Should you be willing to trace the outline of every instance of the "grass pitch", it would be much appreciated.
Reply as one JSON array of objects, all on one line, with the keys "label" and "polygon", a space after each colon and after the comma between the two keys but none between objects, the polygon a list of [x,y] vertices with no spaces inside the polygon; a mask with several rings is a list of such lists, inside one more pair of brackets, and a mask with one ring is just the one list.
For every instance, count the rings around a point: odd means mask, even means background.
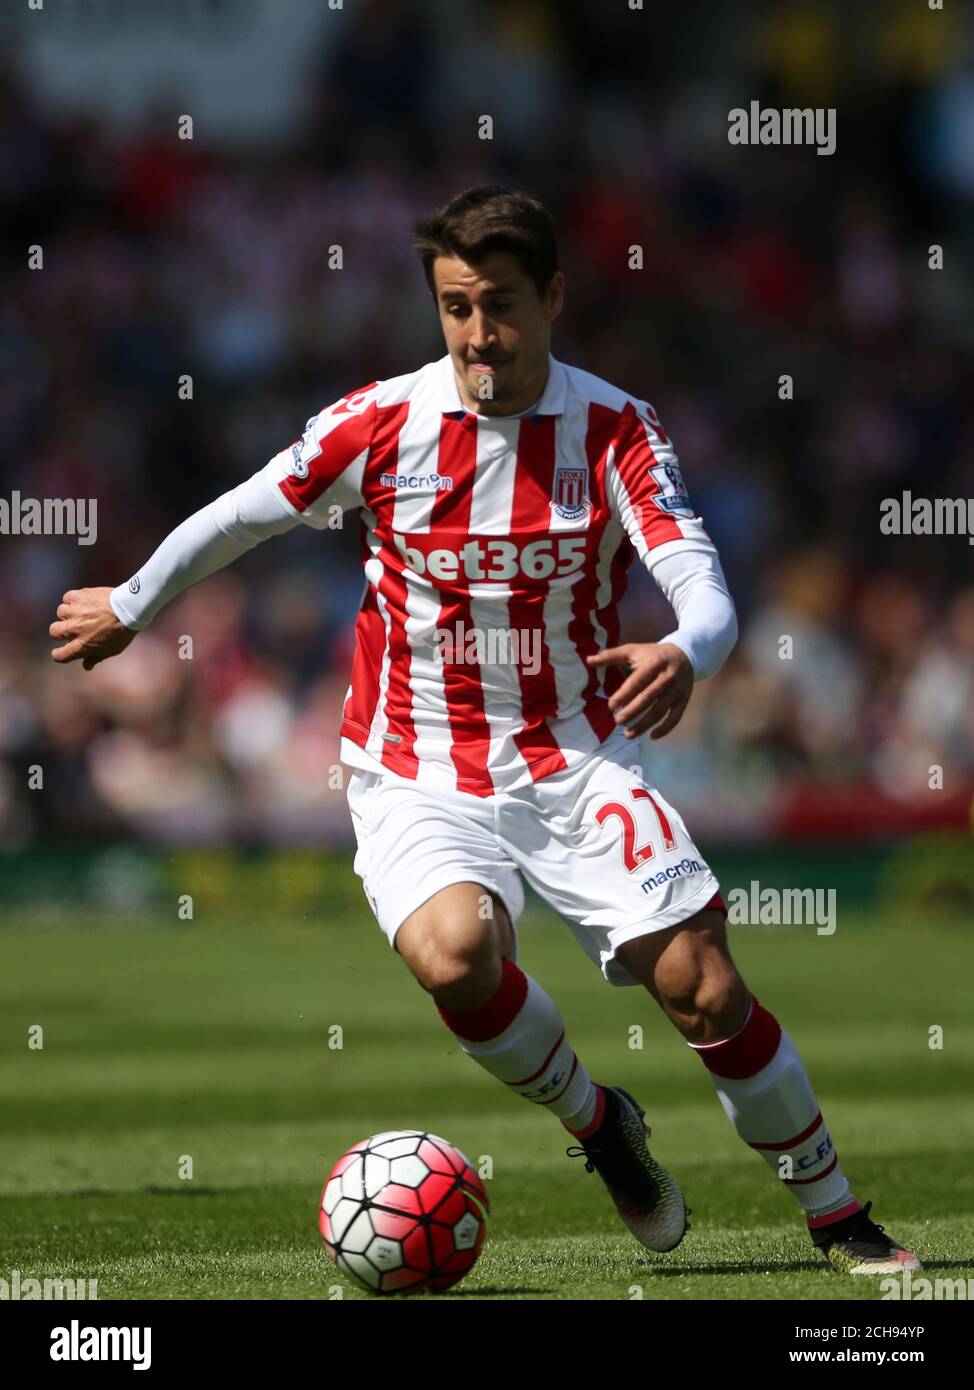
[{"label": "grass pitch", "polygon": [[[676,1252],[655,1257],[624,1230],[598,1177],[564,1155],[570,1139],[553,1118],[511,1096],[460,1052],[428,1000],[387,945],[364,905],[327,922],[105,925],[71,917],[62,925],[13,923],[0,933],[0,1276],[98,1279],[99,1299],[311,1299],[368,1297],[339,1274],[322,1250],[315,1223],[321,1182],[350,1143],[383,1129],[425,1128],[449,1137],[475,1162],[492,1159],[490,1238],[474,1272],[445,1298],[534,1299],[880,1299],[879,1280],[842,1278],[811,1249],[797,1204],[731,1129],[704,1068],[644,991],[608,987],[555,916],[535,907],[522,920],[520,963],[558,999],[577,1052],[597,1080],[627,1086],[646,1107],[654,1154],[677,1176],[693,1209],[693,1229]],[[864,917],[824,938],[808,927],[730,928],[731,949],[747,982],[798,1043],[853,1189],[898,1241],[918,1251],[930,1278],[974,1275],[971,1077],[974,1044],[968,985],[974,974],[974,941],[960,927],[880,924]],[[43,1049],[27,1047],[32,1026],[43,1027]],[[930,1048],[930,1028],[943,1028],[943,1048]]]}]

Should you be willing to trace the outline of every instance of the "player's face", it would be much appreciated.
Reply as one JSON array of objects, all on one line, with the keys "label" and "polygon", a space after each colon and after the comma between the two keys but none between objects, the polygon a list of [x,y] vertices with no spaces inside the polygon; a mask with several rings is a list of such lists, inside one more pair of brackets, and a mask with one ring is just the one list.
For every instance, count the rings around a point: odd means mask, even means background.
[{"label": "player's face", "polygon": [[[529,406],[542,394],[547,376],[550,347],[550,326],[562,308],[564,276],[558,271],[543,298],[539,296],[534,283],[511,254],[496,251],[475,267],[458,258],[437,257],[432,267],[437,299],[446,345],[452,358],[461,396],[470,409],[490,416],[514,413]],[[490,380],[490,397],[486,397],[485,378]]]}]

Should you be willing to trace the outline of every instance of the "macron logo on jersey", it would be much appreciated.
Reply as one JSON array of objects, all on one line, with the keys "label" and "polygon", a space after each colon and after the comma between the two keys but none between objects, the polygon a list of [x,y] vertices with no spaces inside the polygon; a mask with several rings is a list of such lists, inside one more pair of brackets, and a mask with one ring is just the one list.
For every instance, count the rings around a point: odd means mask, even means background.
[{"label": "macron logo on jersey", "polygon": [[380,475],[380,481],[383,486],[397,489],[401,488],[420,489],[430,488],[439,491],[453,491],[454,478],[434,472],[426,474],[419,474],[411,475],[384,473]]}]

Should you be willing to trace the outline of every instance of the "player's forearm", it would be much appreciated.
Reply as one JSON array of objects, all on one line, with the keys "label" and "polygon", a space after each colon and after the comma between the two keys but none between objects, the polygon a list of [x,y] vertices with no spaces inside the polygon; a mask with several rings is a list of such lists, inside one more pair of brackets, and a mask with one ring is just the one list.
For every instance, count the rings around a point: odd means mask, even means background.
[{"label": "player's forearm", "polygon": [[125,627],[137,631],[146,627],[166,603],[191,585],[233,562],[265,538],[288,530],[298,523],[296,517],[286,512],[274,496],[266,477],[259,473],[199,510],[171,532],[132,579],[114,589],[108,598],[112,609]]},{"label": "player's forearm", "polygon": [[653,568],[653,577],[675,610],[678,628],[660,639],[680,647],[690,660],[695,680],[707,678],[720,670],[738,640],[738,626],[735,608],[727,587],[716,551],[678,551],[660,560]]}]

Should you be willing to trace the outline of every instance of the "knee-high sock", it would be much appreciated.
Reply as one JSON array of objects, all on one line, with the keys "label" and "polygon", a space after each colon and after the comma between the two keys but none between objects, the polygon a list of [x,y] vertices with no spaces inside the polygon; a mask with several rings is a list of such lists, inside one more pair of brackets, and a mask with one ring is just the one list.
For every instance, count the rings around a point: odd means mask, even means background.
[{"label": "knee-high sock", "polygon": [[813,1227],[840,1219],[858,1210],[861,1204],[852,1195],[797,1049],[776,1019],[753,997],[745,1025],[730,1038],[713,1044],[691,1045],[707,1067],[723,1107],[742,1140],[758,1151],[795,1196]]},{"label": "knee-high sock", "polygon": [[501,984],[492,998],[473,1011],[460,1011],[437,1006],[441,1017],[457,1038],[462,1050],[512,1091],[531,1102],[548,1108],[577,1137],[588,1137],[601,1122],[605,1102],[602,1089],[594,1084],[568,1041],[560,1009],[544,990],[513,963],[505,958]]}]

